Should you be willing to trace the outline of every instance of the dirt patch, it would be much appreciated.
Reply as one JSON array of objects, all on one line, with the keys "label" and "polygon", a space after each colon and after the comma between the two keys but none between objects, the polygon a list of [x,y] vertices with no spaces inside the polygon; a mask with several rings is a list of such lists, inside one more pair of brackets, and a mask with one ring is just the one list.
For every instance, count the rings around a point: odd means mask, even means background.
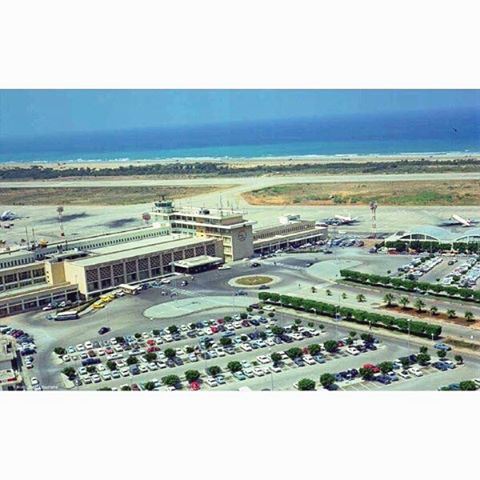
[{"label": "dirt patch", "polygon": [[85,187],[42,187],[20,188],[0,188],[0,203],[6,205],[122,205],[146,203],[152,202],[164,196],[168,198],[186,198],[215,191],[231,188],[233,185],[213,185],[209,186],[179,187],[175,186],[147,186],[143,187],[131,186],[119,186],[107,187],[103,186]]},{"label": "dirt patch", "polygon": [[434,180],[430,181],[356,182],[334,183],[314,183],[277,185],[244,193],[243,198],[252,205],[338,205],[368,205],[370,201],[375,200],[383,205],[400,206],[433,205],[446,205],[451,206],[474,205],[480,203],[480,180],[459,180],[451,181]]},{"label": "dirt patch", "polygon": [[383,308],[387,310],[410,315],[420,319],[429,320],[433,320],[445,322],[463,326],[466,326],[474,328],[480,328],[480,321],[468,321],[463,317],[449,318],[446,313],[440,312],[435,315],[433,315],[427,310],[420,312],[416,309],[411,307],[402,308],[401,306],[393,306],[388,307],[384,305],[380,308]]}]

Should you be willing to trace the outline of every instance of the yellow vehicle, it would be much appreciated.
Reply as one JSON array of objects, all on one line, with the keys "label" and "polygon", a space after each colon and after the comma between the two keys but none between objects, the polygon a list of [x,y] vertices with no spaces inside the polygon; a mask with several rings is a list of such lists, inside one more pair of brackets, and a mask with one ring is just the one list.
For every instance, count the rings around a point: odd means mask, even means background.
[{"label": "yellow vehicle", "polygon": [[92,303],[92,308],[97,309],[105,308],[103,307],[105,306],[103,302],[100,302],[98,301],[93,304]]}]

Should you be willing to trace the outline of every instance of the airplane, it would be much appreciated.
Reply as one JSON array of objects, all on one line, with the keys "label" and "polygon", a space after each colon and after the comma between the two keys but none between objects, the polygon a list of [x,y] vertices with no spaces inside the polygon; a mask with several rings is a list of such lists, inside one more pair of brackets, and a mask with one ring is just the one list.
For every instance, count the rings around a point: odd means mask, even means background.
[{"label": "airplane", "polygon": [[358,222],[358,217],[353,218],[350,216],[335,215],[333,218],[328,218],[323,221],[324,222],[317,222],[317,226],[320,226],[321,223],[323,223],[327,225],[349,225],[354,224]]},{"label": "airplane", "polygon": [[480,222],[477,220],[475,220],[467,218],[467,219],[460,216],[456,214],[453,214],[450,218],[450,219],[441,223],[440,226],[453,226],[472,227],[478,224]]},{"label": "airplane", "polygon": [[18,217],[14,212],[7,210],[0,215],[0,220],[3,221],[8,221],[17,219]]}]

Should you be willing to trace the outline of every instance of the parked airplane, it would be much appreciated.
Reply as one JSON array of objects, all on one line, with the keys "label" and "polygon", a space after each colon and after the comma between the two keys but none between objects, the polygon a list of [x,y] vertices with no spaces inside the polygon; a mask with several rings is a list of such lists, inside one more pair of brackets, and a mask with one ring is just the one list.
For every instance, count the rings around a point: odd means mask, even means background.
[{"label": "parked airplane", "polygon": [[440,226],[453,226],[472,227],[478,224],[478,220],[468,219],[462,217],[456,214],[453,214],[450,218],[450,219],[441,223]]},{"label": "parked airplane", "polygon": [[317,222],[316,225],[319,226],[323,223],[327,225],[349,225],[354,224],[358,222],[358,217],[353,218],[350,216],[335,215],[333,218],[328,218],[326,219],[322,222]]},{"label": "parked airplane", "polygon": [[3,221],[8,221],[17,219],[18,217],[14,212],[10,211],[6,210],[8,211],[4,211],[0,216],[0,220]]}]

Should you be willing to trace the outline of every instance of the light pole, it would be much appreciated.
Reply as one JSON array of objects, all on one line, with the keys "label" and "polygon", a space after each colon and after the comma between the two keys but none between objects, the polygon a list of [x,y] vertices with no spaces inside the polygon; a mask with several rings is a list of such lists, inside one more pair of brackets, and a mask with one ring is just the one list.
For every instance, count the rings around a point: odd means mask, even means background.
[{"label": "light pole", "polygon": [[407,349],[409,353],[410,351],[410,331],[411,319],[407,319],[408,328],[408,332]]}]

